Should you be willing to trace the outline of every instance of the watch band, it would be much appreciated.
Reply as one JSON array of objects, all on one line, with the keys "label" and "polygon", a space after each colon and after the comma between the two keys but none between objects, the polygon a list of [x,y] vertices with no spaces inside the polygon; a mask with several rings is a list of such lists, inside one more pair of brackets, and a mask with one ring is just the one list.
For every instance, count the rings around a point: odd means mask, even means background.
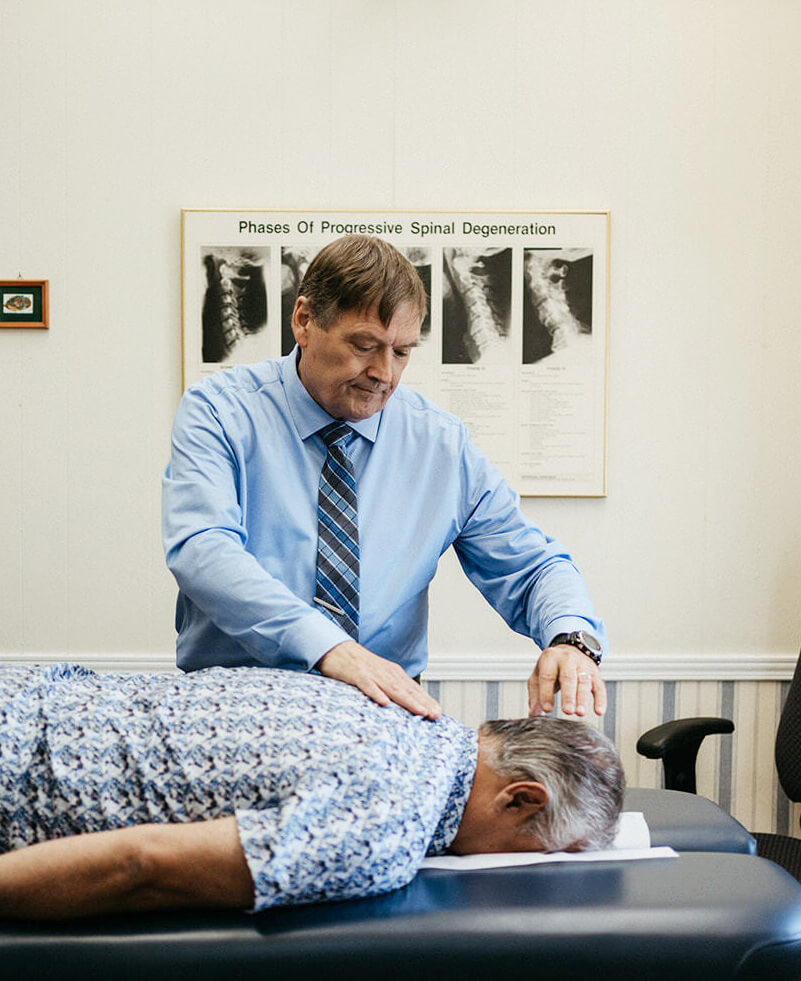
[{"label": "watch band", "polygon": [[584,631],[576,631],[569,633],[562,633],[553,638],[549,646],[555,646],[559,644],[563,644],[573,646],[590,658],[596,665],[600,666],[602,658],[601,650],[601,646],[596,638]]}]

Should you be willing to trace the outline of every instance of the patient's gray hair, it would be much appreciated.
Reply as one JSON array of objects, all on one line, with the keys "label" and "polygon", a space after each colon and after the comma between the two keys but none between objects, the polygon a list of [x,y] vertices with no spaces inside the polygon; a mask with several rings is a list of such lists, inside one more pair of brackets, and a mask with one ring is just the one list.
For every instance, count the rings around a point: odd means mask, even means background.
[{"label": "patient's gray hair", "polygon": [[484,741],[489,764],[498,775],[513,780],[528,780],[542,783],[548,792],[549,802],[531,818],[526,829],[541,842],[545,851],[600,849],[609,847],[614,840],[625,789],[625,778],[617,750],[608,738],[585,723],[546,717],[488,721],[480,727],[481,734],[492,738]]}]

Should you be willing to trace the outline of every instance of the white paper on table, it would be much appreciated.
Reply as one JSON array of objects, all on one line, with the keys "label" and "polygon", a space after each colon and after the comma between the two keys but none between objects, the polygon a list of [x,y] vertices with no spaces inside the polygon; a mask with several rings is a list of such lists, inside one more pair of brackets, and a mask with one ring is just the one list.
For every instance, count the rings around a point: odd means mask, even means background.
[{"label": "white paper on table", "polygon": [[650,847],[650,834],[644,816],[641,812],[625,812],[621,814],[617,835],[612,848],[607,850],[579,852],[536,853],[530,852],[477,854],[471,855],[443,855],[424,859],[419,868],[461,871],[468,871],[526,865],[571,862],[591,862],[652,859],[677,857],[677,852],[668,846]]}]

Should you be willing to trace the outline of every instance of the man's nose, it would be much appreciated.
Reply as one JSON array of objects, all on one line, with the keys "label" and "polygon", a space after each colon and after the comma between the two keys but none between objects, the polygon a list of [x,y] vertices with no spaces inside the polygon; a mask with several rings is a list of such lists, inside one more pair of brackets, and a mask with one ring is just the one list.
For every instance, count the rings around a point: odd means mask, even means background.
[{"label": "man's nose", "polygon": [[384,348],[376,351],[371,358],[367,370],[369,377],[384,384],[389,384],[392,379],[392,359],[393,353],[391,348]]}]

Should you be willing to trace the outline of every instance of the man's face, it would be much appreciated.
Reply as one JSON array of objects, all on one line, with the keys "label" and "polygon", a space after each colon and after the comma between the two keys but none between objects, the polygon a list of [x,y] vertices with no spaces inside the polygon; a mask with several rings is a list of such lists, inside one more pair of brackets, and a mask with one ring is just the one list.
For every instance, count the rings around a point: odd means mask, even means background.
[{"label": "man's face", "polygon": [[301,381],[314,400],[334,418],[355,422],[368,418],[382,409],[398,384],[411,352],[419,340],[421,317],[410,303],[404,303],[396,311],[387,327],[383,326],[375,311],[364,312],[350,311],[342,315],[326,329],[319,327],[312,318],[305,298],[299,296],[294,310],[292,324],[295,338],[302,351],[299,369]]}]

